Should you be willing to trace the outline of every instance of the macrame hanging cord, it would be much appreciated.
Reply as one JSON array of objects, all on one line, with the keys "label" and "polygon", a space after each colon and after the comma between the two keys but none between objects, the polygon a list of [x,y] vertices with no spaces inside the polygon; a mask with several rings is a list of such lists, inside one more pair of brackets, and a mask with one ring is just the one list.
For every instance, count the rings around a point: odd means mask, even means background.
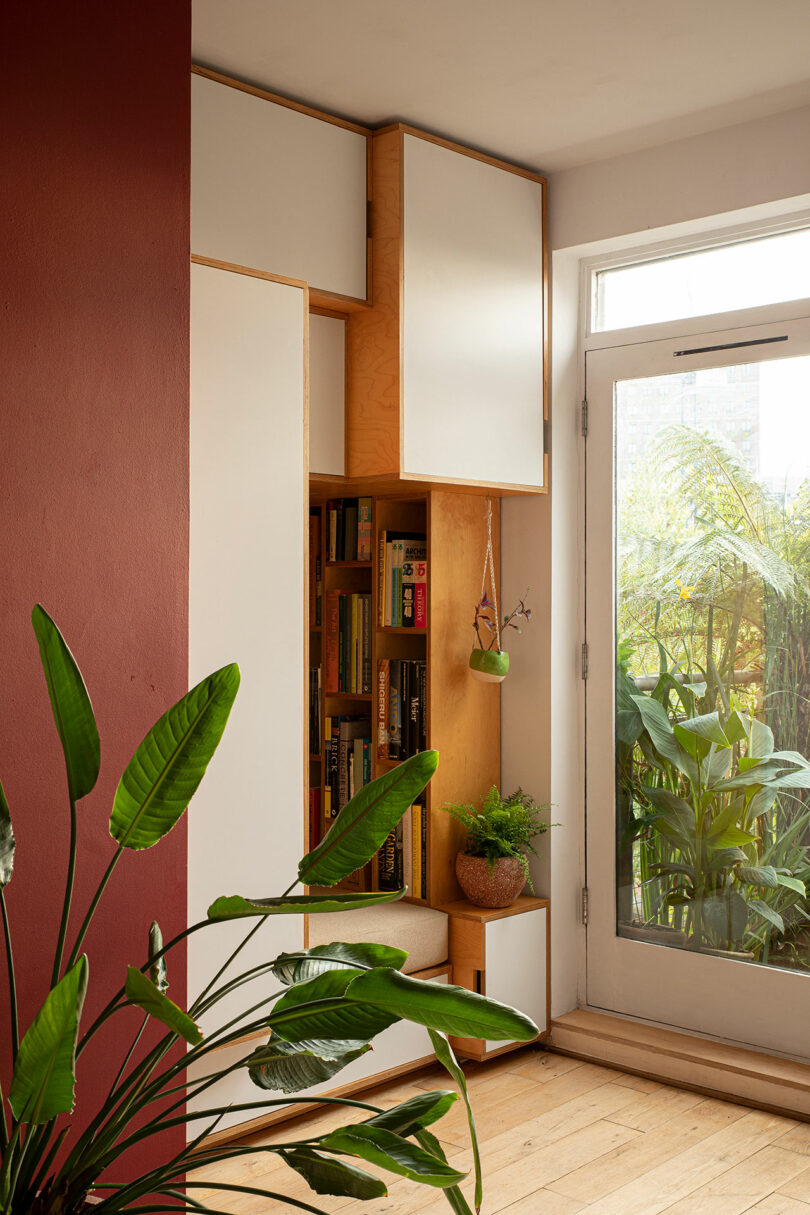
[{"label": "macrame hanging cord", "polygon": [[484,600],[486,588],[487,571],[489,572],[495,621],[496,644],[498,653],[501,653],[501,639],[493,554],[492,541],[492,510],[491,499],[487,498],[487,544],[482,575],[481,594],[480,599]]}]

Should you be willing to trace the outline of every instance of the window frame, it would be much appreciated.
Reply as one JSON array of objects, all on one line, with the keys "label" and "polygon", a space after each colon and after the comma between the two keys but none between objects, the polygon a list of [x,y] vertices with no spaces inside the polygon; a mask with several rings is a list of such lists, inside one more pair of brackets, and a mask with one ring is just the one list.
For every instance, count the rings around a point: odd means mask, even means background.
[{"label": "window frame", "polygon": [[684,254],[746,242],[810,227],[810,210],[802,210],[773,220],[707,229],[700,235],[692,234],[628,247],[613,255],[605,254],[583,259],[580,263],[580,330],[585,350],[673,337],[684,331],[695,332],[729,329],[783,319],[793,319],[807,315],[810,295],[794,300],[727,311],[673,319],[644,325],[604,330],[594,329],[597,294],[597,276],[602,271],[622,268]]}]

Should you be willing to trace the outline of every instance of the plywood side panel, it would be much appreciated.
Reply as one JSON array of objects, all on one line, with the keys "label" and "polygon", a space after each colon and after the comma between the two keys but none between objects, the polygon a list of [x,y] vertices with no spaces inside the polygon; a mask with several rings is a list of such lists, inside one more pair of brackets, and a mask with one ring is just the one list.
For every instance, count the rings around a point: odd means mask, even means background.
[{"label": "plywood side panel", "polygon": [[[238,893],[255,896],[281,893],[294,877],[299,856],[304,805],[304,668],[305,380],[306,290],[195,263],[191,269],[190,575],[189,590],[190,684],[229,662],[238,661],[243,679],[225,734],[188,815],[188,922],[200,920],[216,895]],[[189,993],[194,998],[245,931],[238,922],[189,938]],[[302,919],[280,916],[267,925],[239,959],[244,968],[303,943]],[[261,982],[216,1008],[217,1024],[261,997]],[[283,645],[271,621],[285,621]]]},{"label": "plywood side panel", "polygon": [[[478,496],[438,490],[429,495],[429,630],[428,647],[429,681],[429,744],[440,752],[439,768],[430,785],[430,816],[429,833],[430,867],[429,901],[434,907],[461,897],[454,870],[455,856],[464,838],[463,827],[440,808],[448,802],[479,802],[491,785],[500,783],[500,686],[475,681],[467,665],[473,638],[472,628],[473,608],[479,597],[486,540],[486,500]],[[492,528],[496,572],[499,568],[500,509],[497,500],[492,502]]]},{"label": "plywood side panel", "polygon": [[402,242],[401,157],[402,135],[395,130],[373,138],[373,180],[372,233],[374,244],[372,279],[373,310],[352,314],[349,323],[349,396],[348,475],[354,478],[381,475],[398,477],[400,473],[400,400],[401,276]]},{"label": "plywood side panel", "polygon": [[306,281],[323,291],[365,300],[367,291],[367,136],[196,74],[192,76],[192,250],[201,255]]}]

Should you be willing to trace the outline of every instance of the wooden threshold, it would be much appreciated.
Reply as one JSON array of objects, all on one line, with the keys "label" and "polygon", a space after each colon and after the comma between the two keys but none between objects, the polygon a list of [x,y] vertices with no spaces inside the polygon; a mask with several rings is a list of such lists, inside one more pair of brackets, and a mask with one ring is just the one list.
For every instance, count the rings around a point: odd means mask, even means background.
[{"label": "wooden threshold", "polygon": [[585,1010],[575,1010],[552,1021],[549,1046],[554,1052],[618,1068],[623,1071],[721,1098],[810,1121],[810,1065],[797,1061],[611,1015]]}]

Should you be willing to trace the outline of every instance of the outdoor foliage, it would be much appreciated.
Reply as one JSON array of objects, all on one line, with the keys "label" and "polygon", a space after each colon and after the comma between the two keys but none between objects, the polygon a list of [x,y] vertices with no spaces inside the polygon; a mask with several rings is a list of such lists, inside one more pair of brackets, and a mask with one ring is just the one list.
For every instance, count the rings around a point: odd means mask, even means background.
[{"label": "outdoor foliage", "polygon": [[810,919],[804,892],[810,877],[810,782],[806,778],[810,748],[810,702],[806,696],[807,658],[810,654],[810,484],[780,496],[759,482],[742,456],[716,434],[679,424],[661,431],[651,458],[620,502],[617,686],[617,774],[619,894],[619,920],[664,925],[682,932],[689,947],[746,950],[757,960],[810,968]]},{"label": "outdoor foliage", "polygon": [[[237,956],[271,916],[338,911],[399,899],[405,892],[290,895],[297,882],[333,884],[367,862],[431,778],[439,760],[435,751],[418,754],[366,787],[341,811],[320,846],[302,859],[287,891],[272,897],[223,896],[213,902],[206,917],[164,944],[158,924],[144,925],[144,961],[140,968],[121,966],[121,982],[91,1026],[82,1025],[83,1000],[93,977],[83,947],[84,937],[125,850],[152,848],[175,826],[187,807],[219,743],[239,686],[239,670],[232,664],[206,678],[163,715],[144,738],[121,777],[110,813],[110,833],[117,846],[73,940],[67,940],[78,845],[77,803],[94,789],[100,767],[100,744],[91,703],[77,665],[55,624],[41,607],[34,608],[33,621],[67,774],[71,831],[66,890],[47,997],[29,1027],[19,1026],[15,969],[4,889],[13,876],[15,845],[9,808],[0,788],[0,903],[5,933],[10,1013],[7,1029],[12,1079],[7,1097],[0,1092],[0,1211],[5,1215],[79,1215],[91,1190],[99,1197],[98,1214],[212,1211],[194,1197],[194,1189],[213,1185],[184,1179],[186,1170],[256,1150],[275,1154],[315,1192],[365,1201],[386,1195],[386,1184],[357,1165],[365,1161],[445,1193],[454,1215],[470,1215],[470,1208],[458,1185],[466,1175],[449,1165],[430,1127],[457,1100],[456,1091],[429,1091],[386,1111],[366,1102],[332,1098],[352,1112],[350,1122],[325,1134],[250,1149],[235,1145],[207,1147],[204,1141],[230,1109],[254,1118],[260,1111],[306,1099],[287,1096],[330,1078],[370,1049],[374,1036],[403,1019],[427,1027],[438,1058],[456,1084],[469,1111],[463,1076],[446,1035],[525,1041],[539,1032],[533,1022],[518,1011],[460,988],[413,979],[400,973],[407,954],[382,945],[337,943],[271,958],[247,971],[233,973]],[[167,956],[185,938],[223,920],[251,920],[249,931],[188,1010],[168,998]],[[80,1134],[72,1121],[81,1055],[103,1025],[127,1008],[143,1012],[141,1026],[124,1058],[111,1061],[109,1095]],[[195,1124],[189,1145],[168,1160],[157,1157],[148,1172],[132,1182],[99,1181],[129,1148],[177,1125]],[[234,1069],[244,1069],[258,1089],[286,1095],[188,1113],[186,1098],[198,1098]],[[196,1022],[234,991],[246,992],[241,1013],[204,1037]],[[216,1049],[266,1030],[266,1042],[226,1067]],[[322,1208],[252,1186],[238,1190],[316,1213]],[[482,1182],[471,1110],[476,1210],[481,1206]],[[150,1022],[164,1032],[150,1049],[137,1049]],[[186,1067],[202,1060],[210,1070],[186,1087]],[[272,994],[251,985],[272,976],[280,986]]]}]

